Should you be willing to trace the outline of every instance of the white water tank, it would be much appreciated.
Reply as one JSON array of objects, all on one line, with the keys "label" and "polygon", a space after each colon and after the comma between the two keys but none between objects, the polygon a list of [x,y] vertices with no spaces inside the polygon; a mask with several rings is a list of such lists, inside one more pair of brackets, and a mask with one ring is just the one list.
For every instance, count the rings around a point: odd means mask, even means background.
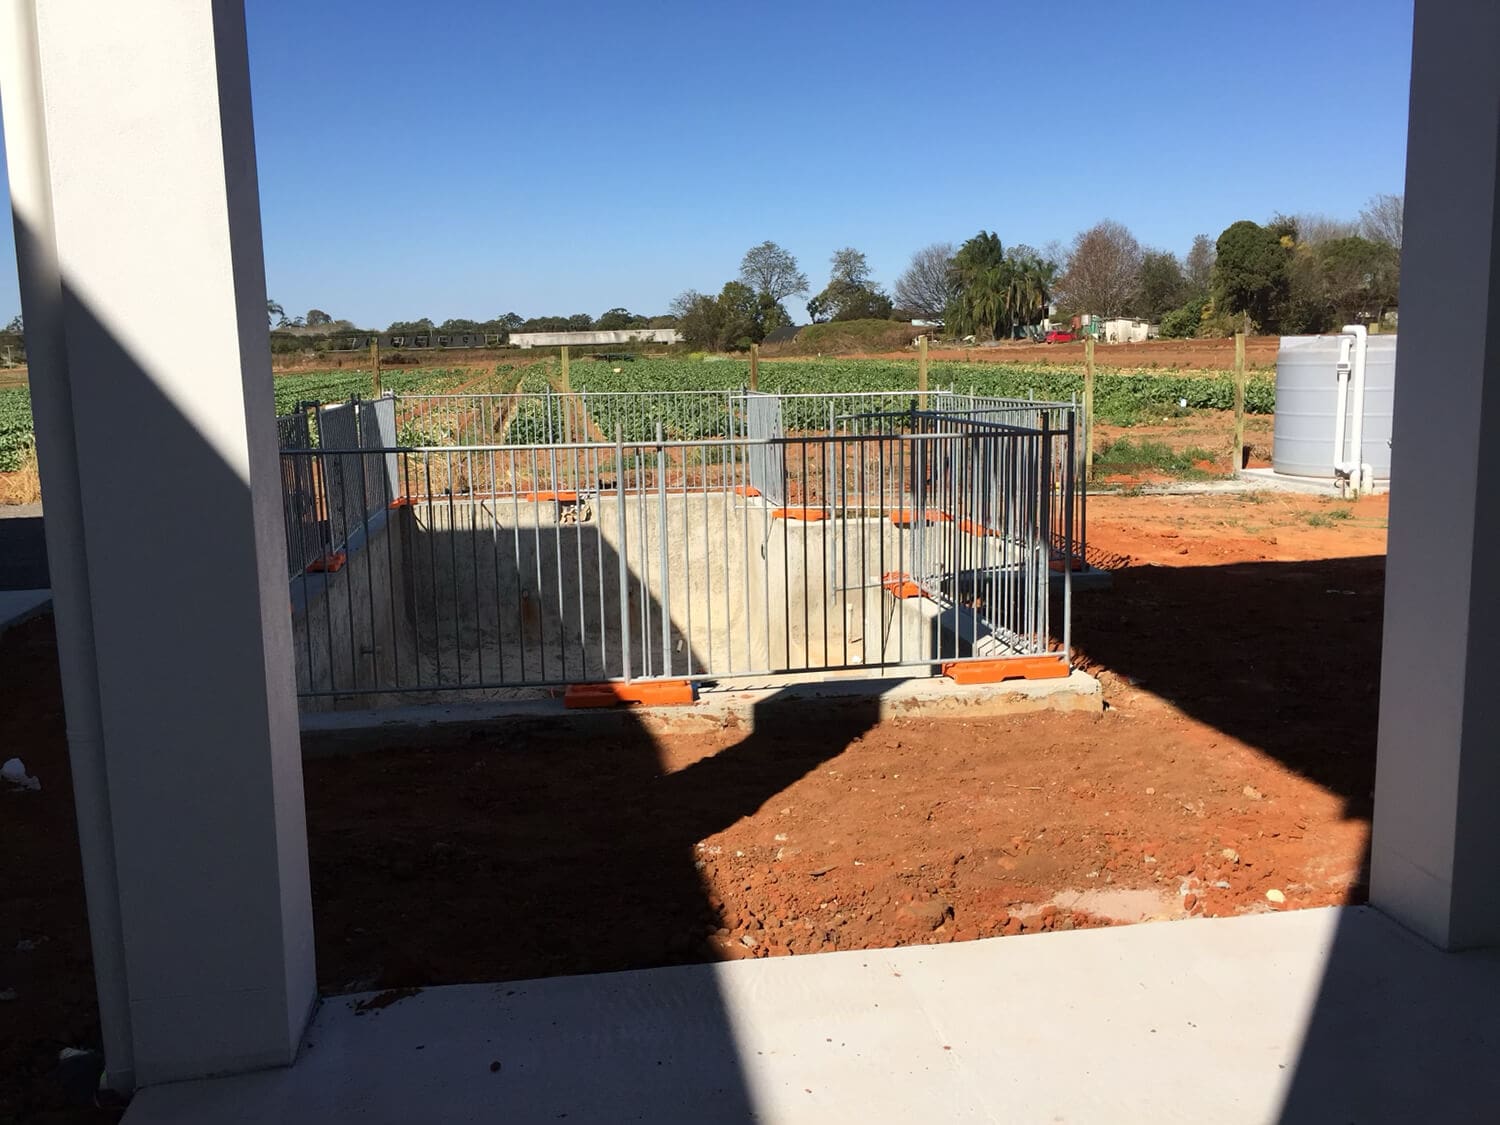
[{"label": "white water tank", "polygon": [[[1329,479],[1333,476],[1340,340],[1338,335],[1281,337],[1278,351],[1274,424],[1273,469],[1278,474]],[[1369,336],[1367,345],[1362,453],[1361,460],[1371,466],[1376,481],[1389,481],[1397,336]],[[1348,443],[1351,428],[1346,425],[1345,461],[1354,458]]]}]

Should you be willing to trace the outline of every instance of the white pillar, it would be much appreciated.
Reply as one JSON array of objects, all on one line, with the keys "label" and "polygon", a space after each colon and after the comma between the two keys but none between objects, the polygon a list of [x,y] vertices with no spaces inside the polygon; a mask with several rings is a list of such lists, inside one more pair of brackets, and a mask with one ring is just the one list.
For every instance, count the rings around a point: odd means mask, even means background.
[{"label": "white pillar", "polygon": [[147,1084],[291,1062],[315,996],[306,841],[243,8],[237,0],[90,3],[85,0],[0,0],[0,83],[29,349],[70,738],[108,1066],[113,1084]]},{"label": "white pillar", "polygon": [[1445,949],[1500,945],[1500,595],[1495,584],[1500,552],[1500,509],[1494,502],[1500,462],[1500,183],[1497,178],[1500,132],[1500,6],[1468,0],[1416,0],[1415,13],[1390,525],[1371,887],[1372,902]]}]

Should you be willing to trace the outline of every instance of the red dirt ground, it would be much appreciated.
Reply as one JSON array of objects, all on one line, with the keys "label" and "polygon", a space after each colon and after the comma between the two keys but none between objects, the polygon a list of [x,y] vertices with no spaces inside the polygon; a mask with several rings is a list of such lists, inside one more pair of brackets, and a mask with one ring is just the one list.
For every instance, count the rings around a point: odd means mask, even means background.
[{"label": "red dirt ground", "polygon": [[[1100,368],[1150,368],[1193,370],[1227,370],[1233,367],[1234,341],[1230,339],[1154,340],[1139,343],[1097,344],[1095,353],[1096,363]],[[1061,365],[1083,365],[1085,357],[1085,344],[1078,341],[1064,344],[1044,344],[1009,342],[990,347],[934,348],[929,351],[929,360],[951,362],[1046,363]],[[1247,363],[1253,367],[1274,367],[1279,341],[1274,335],[1247,338]],[[913,352],[909,349],[879,357],[911,359]]]},{"label": "red dirt ground", "polygon": [[[458,746],[417,745],[307,763],[306,782],[320,981],[326,991],[484,980],[983,937],[1135,920],[1293,908],[1362,899],[1372,786],[1386,513],[1384,498],[1343,503],[1276,494],[1264,497],[1097,496],[1090,501],[1090,543],[1118,567],[1111,590],[1076,594],[1074,636],[1080,663],[1102,679],[1109,707],[1103,716],[1043,715],[991,721],[909,720],[875,724],[858,711],[800,715],[706,736],[651,736],[629,720],[604,739],[540,724],[471,735]],[[0,642],[0,676],[10,689],[0,720],[0,741],[44,781],[42,793],[2,793],[12,864],[0,910],[0,986],[17,992],[0,1010],[0,1120],[100,1120],[98,1115],[69,1116],[47,1075],[61,1046],[97,1045],[97,1026],[50,621],[15,629]],[[1363,665],[1334,692],[1326,670],[1358,653]]]}]

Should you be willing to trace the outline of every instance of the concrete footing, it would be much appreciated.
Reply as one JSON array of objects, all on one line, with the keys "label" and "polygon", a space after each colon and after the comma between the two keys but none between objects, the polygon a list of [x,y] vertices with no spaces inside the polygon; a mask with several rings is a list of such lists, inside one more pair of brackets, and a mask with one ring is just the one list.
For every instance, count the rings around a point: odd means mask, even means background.
[{"label": "concrete footing", "polygon": [[942,678],[817,680],[774,683],[770,678],[725,682],[713,690],[702,691],[694,704],[664,707],[627,707],[584,711],[564,709],[562,693],[538,693],[537,697],[484,703],[426,704],[406,707],[305,713],[301,718],[304,756],[322,756],[389,748],[393,740],[421,739],[425,746],[467,741],[471,734],[502,723],[512,731],[517,723],[544,723],[553,730],[561,723],[583,732],[625,722],[654,733],[687,734],[735,725],[750,731],[772,711],[785,707],[810,708],[868,707],[875,700],[880,721],[906,717],[939,718],[989,718],[1047,711],[1101,714],[1104,706],[1099,681],[1079,670],[1064,678],[963,686]]}]

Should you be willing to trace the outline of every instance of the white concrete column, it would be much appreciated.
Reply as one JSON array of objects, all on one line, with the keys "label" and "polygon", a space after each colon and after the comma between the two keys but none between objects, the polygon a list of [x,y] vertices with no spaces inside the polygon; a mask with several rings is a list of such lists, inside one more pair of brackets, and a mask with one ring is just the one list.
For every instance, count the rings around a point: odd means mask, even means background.
[{"label": "white concrete column", "polygon": [[1500,471],[1500,193],[1496,162],[1500,152],[1500,5],[1462,0],[1416,0],[1407,166],[1406,203],[1376,798],[1372,850],[1372,902],[1445,949],[1500,945],[1500,600],[1495,576],[1500,559],[1500,507],[1495,504]]},{"label": "white concrete column", "polygon": [[140,1085],[291,1062],[315,996],[306,840],[243,8],[238,0],[93,3],[86,0],[0,0],[0,82],[31,365],[67,710],[110,1079]]}]

